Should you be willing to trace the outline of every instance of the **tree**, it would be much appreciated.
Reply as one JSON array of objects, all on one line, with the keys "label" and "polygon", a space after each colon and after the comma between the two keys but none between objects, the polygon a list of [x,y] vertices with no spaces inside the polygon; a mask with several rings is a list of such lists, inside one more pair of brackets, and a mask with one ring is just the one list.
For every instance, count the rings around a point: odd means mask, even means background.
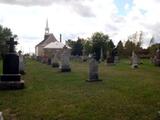
[{"label": "tree", "polygon": [[160,50],[160,42],[159,44],[157,43],[154,44],[149,47],[148,47],[150,55],[150,57],[153,57],[155,54],[157,49],[159,48]]},{"label": "tree", "polygon": [[155,42],[154,36],[152,36],[152,38],[150,40],[149,46],[152,46]]},{"label": "tree", "polygon": [[84,39],[78,38],[78,39],[75,44],[73,48],[74,48],[75,52],[74,50],[75,54],[74,55],[82,56],[80,55],[82,55],[83,45]]},{"label": "tree", "polygon": [[93,45],[92,47],[92,41],[88,38],[84,44],[83,47],[84,51],[85,49],[85,54],[88,55],[91,53],[92,53],[92,49]]},{"label": "tree", "polygon": [[104,52],[107,48],[107,44],[109,40],[109,36],[104,34],[100,32],[97,32],[95,33],[91,36],[92,46],[93,44],[92,49],[92,53],[95,53],[96,55],[96,60],[100,61],[99,60],[101,55],[101,51],[103,51],[104,54]]},{"label": "tree", "polygon": [[144,34],[143,36],[143,31],[140,31],[139,40],[137,44],[138,47],[138,44],[140,48],[141,47],[143,43],[143,38]]},{"label": "tree", "polygon": [[124,54],[124,49],[122,41],[119,41],[116,48],[117,48],[118,54],[121,58]]},{"label": "tree", "polygon": [[69,38],[66,42],[67,45],[72,48],[74,45],[75,43],[76,42],[70,39]]},{"label": "tree", "polygon": [[79,40],[75,41],[69,39],[67,42],[67,45],[71,47],[72,48],[71,53],[73,55],[77,55],[81,56],[82,54],[83,47],[84,41],[84,39],[79,38],[77,39]]},{"label": "tree", "polygon": [[107,48],[109,51],[110,53],[115,47],[115,46],[112,40],[109,40],[108,45],[107,43]]},{"label": "tree", "polygon": [[1,55],[6,53],[7,51],[7,49],[8,45],[6,45],[6,41],[8,41],[12,35],[12,33],[10,29],[6,27],[2,28],[4,27],[1,25],[0,26],[0,53]]},{"label": "tree", "polygon": [[125,46],[124,53],[126,57],[129,56],[131,56],[133,49],[134,51],[136,46],[135,43],[131,42],[133,41],[127,40],[127,43],[126,41]]}]

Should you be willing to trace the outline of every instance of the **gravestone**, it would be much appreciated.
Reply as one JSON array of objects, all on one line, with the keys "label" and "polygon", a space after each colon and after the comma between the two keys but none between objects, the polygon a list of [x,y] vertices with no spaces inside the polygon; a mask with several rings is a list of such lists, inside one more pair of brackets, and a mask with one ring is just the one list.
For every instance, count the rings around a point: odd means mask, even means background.
[{"label": "gravestone", "polygon": [[101,81],[103,81],[99,79],[98,70],[98,62],[95,57],[94,55],[93,55],[90,60],[89,63],[89,79],[86,81],[90,82]]},{"label": "gravestone", "polygon": [[154,63],[156,66],[160,66],[160,49],[157,49],[156,54],[154,57]]},{"label": "gravestone", "polygon": [[83,62],[87,61],[87,57],[85,47],[82,52],[83,53],[82,60]]},{"label": "gravestone", "polygon": [[47,64],[48,64],[48,58],[45,54],[43,57],[42,55],[42,63]]},{"label": "gravestone", "polygon": [[47,64],[50,65],[51,65],[51,60],[50,56],[47,60]]},{"label": "gravestone", "polygon": [[130,66],[134,69],[135,68],[138,68],[138,58],[134,51],[132,52],[131,63],[132,65]]},{"label": "gravestone", "polygon": [[119,62],[119,59],[118,52],[117,48],[114,48],[112,52],[112,54],[114,58],[114,62],[115,64]]},{"label": "gravestone", "polygon": [[14,38],[10,38],[10,41],[7,41],[7,43],[9,46],[9,51],[5,56],[4,54],[3,61],[3,73],[0,77],[0,89],[20,89],[24,88],[24,82],[25,81],[21,80],[21,76],[19,72],[19,57],[16,53],[15,50],[15,46],[17,43],[18,42],[14,41]]},{"label": "gravestone", "polygon": [[24,65],[24,56],[22,55],[22,51],[20,51],[18,52],[19,56],[19,70],[20,74],[24,75],[25,74]]},{"label": "gravestone", "polygon": [[0,112],[0,120],[4,120],[3,117],[2,112]]},{"label": "gravestone", "polygon": [[106,56],[107,60],[108,61],[106,61],[108,65],[110,65],[114,64],[115,60],[115,55],[113,51],[110,53],[108,50],[107,52],[107,58]]},{"label": "gravestone", "polygon": [[70,55],[66,46],[64,46],[63,51],[61,56],[61,60],[60,67],[59,67],[61,72],[70,72],[71,70],[69,61],[70,57]]},{"label": "gravestone", "polygon": [[101,47],[100,59],[100,61],[104,61],[103,56],[103,49]]},{"label": "gravestone", "polygon": [[59,67],[59,56],[58,58],[59,52],[57,50],[53,56],[52,55],[51,61],[52,67]]},{"label": "gravestone", "polygon": [[117,54],[114,59],[114,63],[118,63],[119,61],[119,56]]}]

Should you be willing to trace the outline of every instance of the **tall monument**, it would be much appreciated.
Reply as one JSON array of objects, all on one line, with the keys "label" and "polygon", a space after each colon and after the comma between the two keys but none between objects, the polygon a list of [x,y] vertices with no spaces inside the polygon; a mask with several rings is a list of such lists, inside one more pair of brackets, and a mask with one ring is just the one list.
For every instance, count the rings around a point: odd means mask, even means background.
[{"label": "tall monument", "polygon": [[4,54],[3,61],[3,73],[0,77],[0,89],[20,89],[24,88],[24,82],[25,81],[21,80],[21,76],[19,72],[19,57],[15,51],[15,45],[17,45],[17,41],[14,41],[14,38],[10,38],[10,40],[6,42],[9,46],[9,51],[5,56]]}]

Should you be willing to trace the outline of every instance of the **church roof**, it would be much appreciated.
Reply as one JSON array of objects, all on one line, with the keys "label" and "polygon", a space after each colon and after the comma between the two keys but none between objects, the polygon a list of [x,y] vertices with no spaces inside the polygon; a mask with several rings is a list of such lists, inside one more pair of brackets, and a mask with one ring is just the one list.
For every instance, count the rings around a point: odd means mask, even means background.
[{"label": "church roof", "polygon": [[44,40],[43,40],[39,43],[36,45],[36,47],[43,44],[47,43],[47,41],[52,41],[53,42],[57,41],[57,40],[53,34],[51,33],[46,35],[45,34]]},{"label": "church roof", "polygon": [[[62,43],[58,41],[54,41],[56,42],[52,42],[48,44],[43,48],[45,49],[62,49],[65,45]],[[70,49],[70,47],[68,46],[66,47]]]}]

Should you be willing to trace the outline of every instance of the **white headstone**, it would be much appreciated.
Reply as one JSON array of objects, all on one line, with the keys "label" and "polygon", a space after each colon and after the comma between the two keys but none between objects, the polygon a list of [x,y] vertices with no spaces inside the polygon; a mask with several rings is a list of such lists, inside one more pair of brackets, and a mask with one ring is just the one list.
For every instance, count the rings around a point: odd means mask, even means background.
[{"label": "white headstone", "polygon": [[71,70],[70,65],[69,61],[70,63],[70,55],[68,50],[66,49],[64,49],[62,54],[61,57],[60,70],[63,72],[70,72]]},{"label": "white headstone", "polygon": [[89,62],[89,80],[87,80],[88,82],[101,81],[100,79],[99,81],[98,70],[98,61],[93,57],[95,56],[92,56]]},{"label": "white headstone", "polygon": [[52,67],[59,67],[59,56],[58,58],[59,52],[57,50],[53,56],[52,55],[51,61]]},{"label": "white headstone", "polygon": [[82,62],[83,60],[84,62],[87,61],[87,57],[85,47],[83,50]]},{"label": "white headstone", "polygon": [[119,61],[119,56],[117,54],[114,58],[114,63],[118,63]]},{"label": "white headstone", "polygon": [[0,112],[0,120],[4,120],[3,117],[2,112]]},{"label": "white headstone", "polygon": [[132,64],[132,68],[138,68],[138,58],[134,51],[133,50],[131,60]]},{"label": "white headstone", "polygon": [[21,53],[20,51],[19,54],[19,68],[20,74],[24,74],[25,73],[24,66],[24,57]]}]

